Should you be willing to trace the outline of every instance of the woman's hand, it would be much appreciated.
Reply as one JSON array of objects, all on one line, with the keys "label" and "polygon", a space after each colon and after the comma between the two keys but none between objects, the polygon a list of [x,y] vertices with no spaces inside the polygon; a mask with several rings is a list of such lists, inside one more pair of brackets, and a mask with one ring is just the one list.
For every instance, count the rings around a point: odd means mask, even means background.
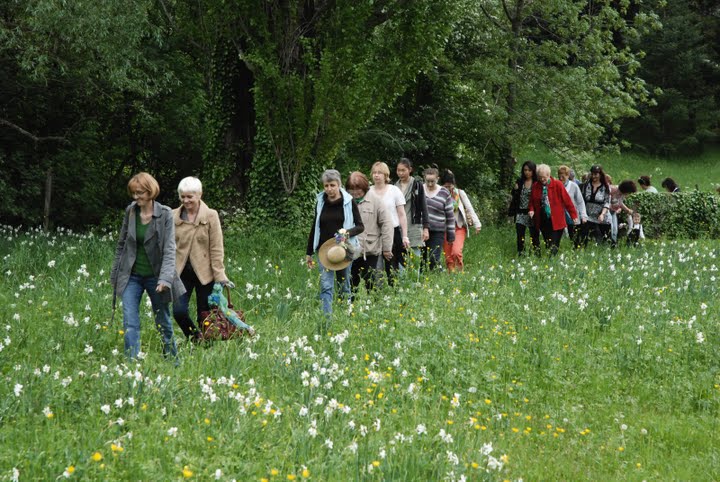
[{"label": "woman's hand", "polygon": [[422,240],[423,242],[428,240],[429,238],[429,229],[427,228],[423,228],[422,235]]},{"label": "woman's hand", "polygon": [[406,236],[405,235],[402,239],[402,243],[404,248],[406,248],[406,249],[410,247],[410,241],[408,237]]},{"label": "woman's hand", "polygon": [[605,212],[603,211],[598,217],[598,221],[602,223],[603,221],[604,223],[605,216]]},{"label": "woman's hand", "polygon": [[390,261],[392,259],[393,255],[391,251],[383,251],[383,257],[388,261]]},{"label": "woman's hand", "polygon": [[534,211],[529,211],[528,214],[531,220],[532,218],[533,220],[534,215]]},{"label": "woman's hand", "polygon": [[475,230],[476,234],[480,233],[481,229],[482,228],[478,225],[479,226],[475,226]]},{"label": "woman's hand", "polygon": [[160,293],[168,289],[170,287],[163,282],[159,281],[156,287],[156,290],[154,290],[158,293]]},{"label": "woman's hand", "polygon": [[309,269],[313,269],[315,264],[313,259],[312,256],[308,255],[306,257],[306,264]]}]

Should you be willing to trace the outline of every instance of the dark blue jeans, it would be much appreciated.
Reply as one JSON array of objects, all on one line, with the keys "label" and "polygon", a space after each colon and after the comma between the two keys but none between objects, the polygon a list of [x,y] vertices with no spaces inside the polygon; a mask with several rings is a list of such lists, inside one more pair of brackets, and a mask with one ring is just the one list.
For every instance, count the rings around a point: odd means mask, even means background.
[{"label": "dark blue jeans", "polygon": [[443,245],[446,233],[445,231],[429,231],[429,237],[423,250],[424,265],[429,265],[429,270],[442,269],[441,257],[443,250]]},{"label": "dark blue jeans", "polygon": [[163,300],[163,296],[155,291],[158,283],[157,277],[151,276],[145,277],[135,274],[131,274],[127,285],[121,297],[123,308],[123,319],[125,350],[127,356],[132,359],[136,358],[140,350],[140,304],[143,292],[147,292],[150,299],[157,329],[161,336],[165,356],[177,357],[177,350],[173,335],[173,327],[170,315],[170,303]]}]

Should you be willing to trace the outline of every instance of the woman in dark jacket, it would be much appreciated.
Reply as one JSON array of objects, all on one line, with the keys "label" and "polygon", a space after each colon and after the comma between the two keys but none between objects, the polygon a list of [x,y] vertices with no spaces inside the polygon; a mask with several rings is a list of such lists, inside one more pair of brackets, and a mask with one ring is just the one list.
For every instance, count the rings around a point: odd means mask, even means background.
[{"label": "woman in dark jacket", "polygon": [[532,240],[536,237],[537,233],[534,225],[528,214],[528,207],[533,183],[537,181],[536,166],[534,162],[527,161],[522,164],[521,174],[515,184],[511,194],[512,196],[509,212],[509,215],[515,217],[516,237],[518,256],[522,256],[524,252],[526,229],[529,230]]},{"label": "woman in dark jacket", "polygon": [[137,357],[140,350],[140,322],[139,309],[143,291],[148,293],[155,318],[155,324],[162,338],[164,356],[176,357],[177,353],[170,313],[170,302],[185,293],[185,288],[175,272],[176,251],[173,214],[171,209],[155,201],[160,190],[157,182],[150,174],[142,172],[133,177],[128,184],[128,193],[135,199],[127,208],[119,238],[111,274],[111,282],[115,294],[121,297],[123,308],[123,322],[125,351],[128,357],[132,359]]},{"label": "woman in dark jacket", "polygon": [[403,267],[405,265],[410,251],[419,259],[422,254],[422,249],[429,237],[429,224],[427,203],[423,183],[420,179],[417,179],[412,176],[413,170],[412,162],[406,158],[401,158],[396,169],[397,174],[399,179],[396,184],[404,196],[406,202],[404,207],[406,212],[408,237],[410,241],[410,248],[404,251],[400,263]]}]

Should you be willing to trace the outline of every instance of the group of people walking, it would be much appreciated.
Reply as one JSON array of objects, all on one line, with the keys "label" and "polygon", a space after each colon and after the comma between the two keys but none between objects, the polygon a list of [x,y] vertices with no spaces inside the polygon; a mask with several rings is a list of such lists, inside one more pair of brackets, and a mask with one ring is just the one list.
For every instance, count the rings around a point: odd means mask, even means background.
[{"label": "group of people walking", "polygon": [[442,270],[441,255],[444,251],[447,270],[451,272],[463,270],[463,244],[471,230],[480,231],[481,224],[466,193],[457,187],[454,174],[449,169],[440,173],[436,165],[423,171],[424,181],[413,176],[413,165],[409,159],[402,158],[395,169],[399,180],[393,185],[390,181],[390,169],[385,162],[375,162],[371,170],[372,187],[366,174],[357,171],[350,174],[343,187],[341,175],[337,170],[329,169],[322,174],[323,191],[317,194],[315,213],[307,244],[306,261],[309,268],[315,268],[314,255],[317,255],[320,273],[320,296],[325,314],[331,313],[336,283],[342,295],[349,298],[363,281],[368,290],[372,290],[381,271],[385,271],[387,283],[392,286],[398,273],[411,269]]},{"label": "group of people walking", "polygon": [[[390,183],[390,168],[383,161],[373,164],[370,174],[371,182],[363,172],[352,172],[343,184],[340,172],[331,168],[322,174],[323,191],[316,195],[315,211],[306,249],[306,266],[320,270],[320,296],[324,313],[331,314],[336,285],[343,296],[350,298],[363,282],[368,291],[373,289],[380,273],[384,271],[387,284],[392,286],[400,272],[414,270],[443,270],[442,253],[449,273],[463,270],[463,244],[472,231],[480,232],[481,224],[467,194],[457,187],[454,174],[448,170],[440,172],[435,165],[423,170],[423,179],[413,176],[413,162],[403,157],[396,166],[397,182]],[[133,200],[125,211],[111,274],[114,295],[121,298],[126,355],[135,359],[140,353],[140,301],[144,292],[148,293],[165,355],[174,358],[177,354],[170,312],[186,337],[195,343],[201,339],[203,318],[209,311],[208,299],[216,283],[230,287],[234,286],[225,274],[223,236],[218,213],[202,201],[202,183],[195,177],[184,178],[177,188],[180,206],[174,210],[155,201],[161,189],[152,175],[142,172],[129,179],[127,190]],[[525,254],[526,232],[530,234],[532,248],[539,254],[541,233],[550,254],[556,254],[566,230],[575,248],[587,246],[589,241],[616,244],[620,225],[618,215],[628,213],[627,225],[635,240],[643,236],[639,215],[624,203],[625,197],[637,190],[635,181],[627,180],[615,185],[600,165],[594,165],[580,183],[568,166],[559,166],[555,180],[548,165],[525,161],[512,191],[509,213],[515,220],[518,255]],[[637,183],[645,192],[657,192],[648,176],[641,176]],[[661,184],[670,193],[681,189],[670,177]],[[195,291],[197,311],[194,320],[189,313],[189,299]],[[244,325],[251,336],[254,328]]]},{"label": "group of people walking", "polygon": [[[170,313],[171,305],[175,320],[187,338],[194,342],[201,340],[203,314],[209,311],[208,299],[215,283],[234,286],[225,274],[223,236],[218,213],[202,201],[202,182],[194,177],[186,177],[179,183],[178,194],[181,205],[174,210],[155,201],[160,192],[159,184],[150,174],[142,172],[132,177],[126,188],[134,201],[126,208],[111,273],[111,283],[115,293],[122,300],[123,325],[125,352],[129,358],[136,358],[140,351],[140,302],[144,291],[148,293],[156,325],[161,336],[164,355],[175,359],[177,352]],[[195,320],[189,315],[189,298],[195,290],[197,310]],[[249,325],[247,330],[251,336],[255,332]]]},{"label": "group of people walking", "polygon": [[[515,221],[518,256],[523,256],[525,252],[526,231],[530,233],[532,249],[540,254],[540,233],[544,238],[547,249],[553,254],[557,254],[563,235],[566,231],[575,248],[586,247],[591,239],[598,244],[607,242],[613,247],[617,245],[619,230],[624,223],[628,228],[628,240],[635,242],[644,237],[639,214],[625,204],[625,197],[637,191],[637,184],[631,180],[625,180],[616,185],[612,183],[612,177],[604,172],[601,165],[593,165],[581,181],[577,180],[573,171],[567,166],[560,166],[557,171],[557,179],[552,179],[550,167],[545,164],[536,165],[531,161],[525,161],[521,168],[521,173],[512,190],[509,214]],[[641,176],[637,181],[645,192],[659,192],[653,187],[649,176]],[[679,192],[680,188],[672,178],[666,178],[661,184],[669,193]],[[627,223],[620,222],[621,213],[627,213]]]}]

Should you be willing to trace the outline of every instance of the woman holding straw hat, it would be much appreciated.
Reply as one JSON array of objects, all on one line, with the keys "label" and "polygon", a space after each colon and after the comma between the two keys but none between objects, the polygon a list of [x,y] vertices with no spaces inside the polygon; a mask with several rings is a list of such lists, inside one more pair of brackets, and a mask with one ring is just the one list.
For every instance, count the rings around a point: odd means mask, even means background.
[{"label": "woman holding straw hat", "polygon": [[350,263],[354,254],[360,250],[356,236],[364,231],[364,226],[356,204],[349,193],[342,189],[340,173],[334,169],[329,169],[322,174],[323,192],[318,193],[314,221],[309,235],[306,254],[306,265],[312,269],[315,265],[312,255],[318,253],[320,276],[320,297],[323,307],[323,312],[327,315],[332,314],[332,302],[337,281],[342,295],[350,297]]}]

